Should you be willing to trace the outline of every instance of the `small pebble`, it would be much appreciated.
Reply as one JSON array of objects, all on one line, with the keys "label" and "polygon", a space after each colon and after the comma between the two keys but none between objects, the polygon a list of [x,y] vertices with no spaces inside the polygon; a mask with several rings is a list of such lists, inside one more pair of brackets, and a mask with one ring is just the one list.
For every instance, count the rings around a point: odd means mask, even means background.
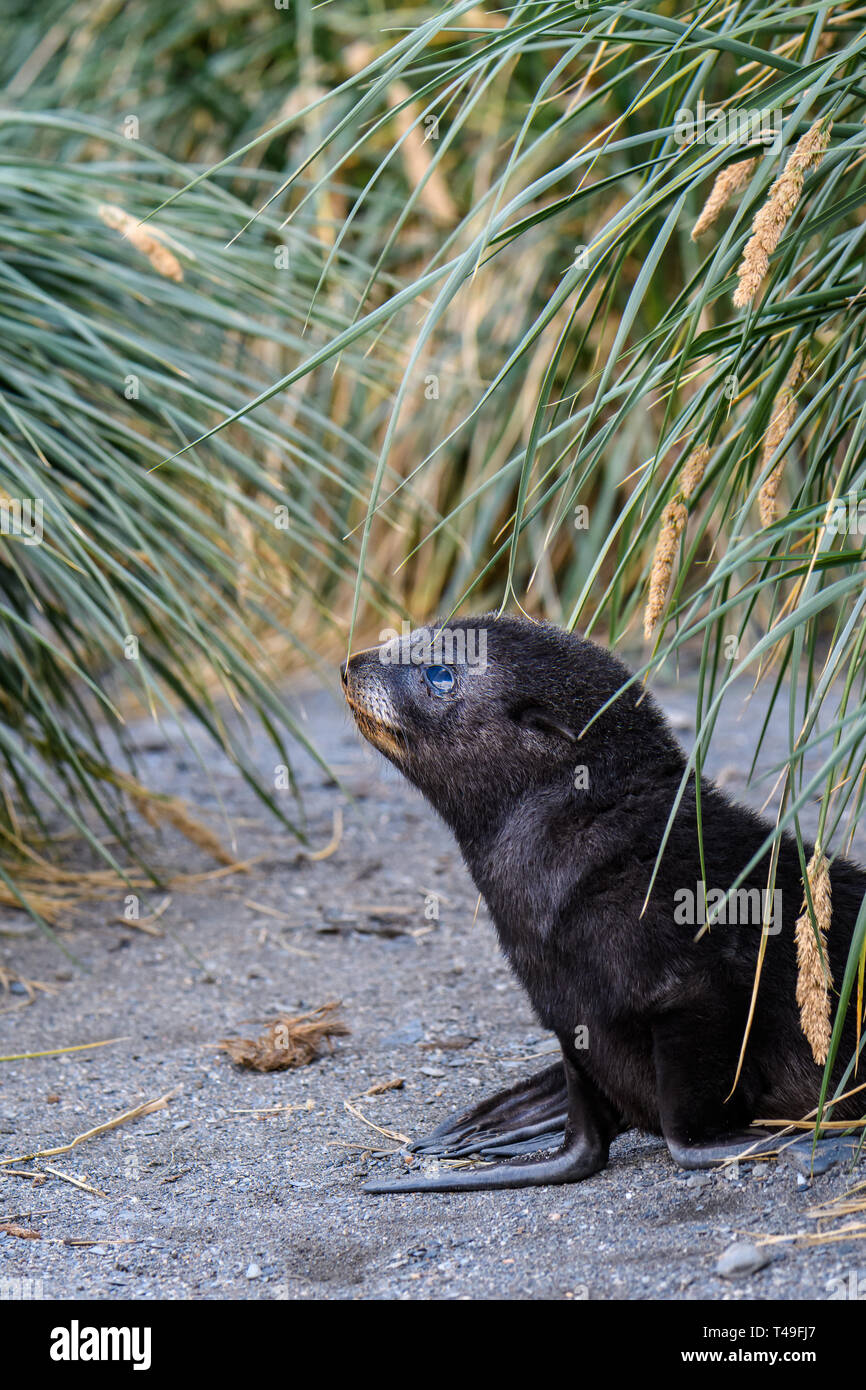
[{"label": "small pebble", "polygon": [[260,1266],[256,1263],[251,1263],[248,1267],[246,1273],[246,1277],[248,1280],[252,1280],[260,1278],[262,1273]]},{"label": "small pebble", "polygon": [[393,1049],[411,1045],[417,1043],[424,1037],[425,1031],[424,1025],[420,1019],[411,1020],[400,1028],[383,1039],[381,1045],[382,1049]]},{"label": "small pebble", "polygon": [[730,1278],[740,1277],[756,1272],[769,1263],[770,1255],[749,1242],[735,1242],[719,1258],[716,1265],[716,1272],[723,1277]]}]

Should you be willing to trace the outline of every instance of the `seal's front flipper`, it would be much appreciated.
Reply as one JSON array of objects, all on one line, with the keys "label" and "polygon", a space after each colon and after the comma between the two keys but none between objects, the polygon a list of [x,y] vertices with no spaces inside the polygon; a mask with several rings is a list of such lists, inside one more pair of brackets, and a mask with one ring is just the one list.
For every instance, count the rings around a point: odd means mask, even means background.
[{"label": "seal's front flipper", "polygon": [[454,1158],[473,1153],[499,1156],[507,1153],[559,1147],[563,1143],[568,1104],[568,1093],[563,1065],[559,1063],[506,1090],[498,1093],[471,1110],[440,1125],[429,1135],[413,1144],[409,1151],[423,1155]]},{"label": "seal's front flipper", "polygon": [[459,1192],[518,1188],[580,1181],[603,1168],[607,1161],[607,1151],[593,1150],[581,1136],[576,1136],[553,1153],[535,1155],[525,1159],[513,1159],[467,1169],[448,1170],[429,1176],[412,1174],[406,1177],[373,1181],[364,1185],[364,1192],[378,1194],[394,1194],[414,1192]]},{"label": "seal's front flipper", "polygon": [[[535,1091],[537,1104],[542,1105],[553,1096],[565,1099],[564,1132],[562,1143],[553,1151],[467,1169],[452,1169],[427,1176],[417,1172],[401,1178],[379,1180],[365,1184],[364,1191],[372,1193],[453,1192],[517,1188],[579,1181],[606,1167],[610,1142],[621,1127],[609,1106],[568,1057],[564,1056],[562,1065],[531,1079],[523,1087],[496,1097],[478,1109],[488,1115],[511,1116],[510,1124],[514,1124],[513,1105],[521,1118],[526,1119],[526,1091]],[[456,1125],[464,1128],[472,1116],[464,1116]],[[477,1142],[469,1152],[478,1152]],[[524,1093],[523,1101],[518,1097],[521,1089]]]}]

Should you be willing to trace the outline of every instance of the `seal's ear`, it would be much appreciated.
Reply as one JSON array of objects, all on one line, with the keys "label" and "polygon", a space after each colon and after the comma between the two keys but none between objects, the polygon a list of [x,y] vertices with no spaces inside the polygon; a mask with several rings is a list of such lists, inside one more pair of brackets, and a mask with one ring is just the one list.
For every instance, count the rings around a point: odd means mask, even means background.
[{"label": "seal's ear", "polygon": [[577,738],[573,731],[554,713],[540,706],[527,706],[520,710],[515,716],[522,727],[530,728],[536,731],[561,737],[570,742],[576,742]]}]

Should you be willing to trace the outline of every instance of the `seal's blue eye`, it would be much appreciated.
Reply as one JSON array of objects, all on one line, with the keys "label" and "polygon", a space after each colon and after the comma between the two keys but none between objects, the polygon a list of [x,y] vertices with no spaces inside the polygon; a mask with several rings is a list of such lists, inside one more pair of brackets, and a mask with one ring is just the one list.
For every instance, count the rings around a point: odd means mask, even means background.
[{"label": "seal's blue eye", "polygon": [[446,695],[451,693],[456,683],[455,675],[450,668],[439,665],[423,668],[423,674],[426,682],[431,691],[437,695]]}]

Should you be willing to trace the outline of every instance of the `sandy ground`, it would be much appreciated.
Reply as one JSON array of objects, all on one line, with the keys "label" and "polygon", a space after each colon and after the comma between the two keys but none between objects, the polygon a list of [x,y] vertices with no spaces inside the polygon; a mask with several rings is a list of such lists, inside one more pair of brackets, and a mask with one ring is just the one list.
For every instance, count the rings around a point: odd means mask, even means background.
[{"label": "sandy ground", "polygon": [[[411,1137],[544,1064],[552,1048],[502,961],[491,928],[449,834],[415,792],[359,740],[335,694],[299,689],[290,699],[352,796],[351,800],[305,756],[297,764],[313,844],[327,845],[338,805],[344,812],[340,846],[329,858],[311,861],[265,812],[239,777],[198,738],[204,772],[183,742],[142,727],[142,781],[190,797],[220,827],[220,800],[230,812],[240,855],[263,855],[253,869],[172,894],[155,936],[119,923],[123,897],[81,911],[63,937],[87,971],[75,969],[17,914],[6,913],[0,945],[5,964],[58,990],[30,1005],[15,991],[0,1001],[0,1054],[39,1051],[103,1039],[121,1039],[99,1050],[0,1064],[0,1153],[14,1156],[56,1146],[136,1105],[174,1091],[168,1105],[53,1158],[21,1161],[18,1169],[46,1174],[42,1182],[6,1173],[0,1180],[0,1220],[40,1232],[40,1240],[0,1233],[0,1295],[65,1298],[426,1299],[825,1299],[857,1277],[866,1293],[866,1254],[856,1242],[807,1248],[776,1244],[764,1269],[730,1280],[714,1272],[720,1253],[748,1235],[814,1230],[807,1209],[851,1185],[851,1175],[838,1168],[808,1184],[785,1162],[741,1167],[738,1175],[688,1175],[676,1169],[659,1139],[630,1134],[616,1141],[608,1170],[578,1186],[485,1194],[376,1197],[361,1193],[363,1176],[399,1165],[399,1157],[372,1158],[370,1150],[399,1148],[347,1109],[347,1101],[372,1124]],[[276,1014],[297,1012],[337,998],[352,1034],[302,1071],[260,1074],[240,1069],[213,1045],[226,1036],[251,1036]],[[729,705],[716,739],[713,769],[742,798],[756,711]],[[152,840],[152,852],[165,870],[209,870],[214,862],[172,832]],[[687,682],[658,692],[685,743],[690,739],[691,690]],[[374,1083],[399,1078],[401,1088],[357,1100]],[[268,781],[274,757],[262,741],[253,750]],[[424,918],[428,894],[440,897],[439,921]],[[159,890],[141,901],[144,914],[166,898]],[[58,1172],[97,1189],[85,1192]]]}]

